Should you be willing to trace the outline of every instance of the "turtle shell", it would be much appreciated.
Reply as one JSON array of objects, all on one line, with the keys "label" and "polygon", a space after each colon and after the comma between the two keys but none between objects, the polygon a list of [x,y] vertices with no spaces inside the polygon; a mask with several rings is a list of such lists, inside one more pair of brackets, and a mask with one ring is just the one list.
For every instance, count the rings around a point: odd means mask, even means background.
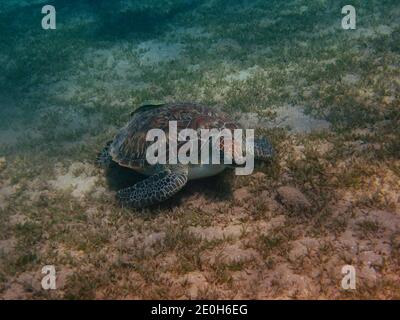
[{"label": "turtle shell", "polygon": [[[176,121],[178,132],[186,128],[195,130],[206,129],[215,129],[219,130],[228,129],[233,130],[239,128],[239,125],[230,119],[227,114],[215,109],[203,105],[192,103],[170,103],[159,105],[148,105],[142,106],[133,112],[130,121],[120,131],[115,138],[110,148],[110,153],[114,161],[123,166],[139,170],[148,165],[146,158],[146,151],[149,146],[155,142],[146,140],[146,136],[149,130],[154,129],[160,129],[164,131],[167,137],[169,133],[169,121]],[[178,148],[186,142],[178,142]],[[168,150],[168,140],[167,145]]]}]

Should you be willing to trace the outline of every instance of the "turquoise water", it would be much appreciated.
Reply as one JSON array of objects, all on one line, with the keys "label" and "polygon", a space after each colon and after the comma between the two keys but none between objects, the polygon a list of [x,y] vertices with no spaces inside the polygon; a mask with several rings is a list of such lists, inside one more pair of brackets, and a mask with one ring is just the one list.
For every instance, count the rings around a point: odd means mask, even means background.
[{"label": "turquoise water", "polygon": [[[335,280],[334,275],[325,273],[321,261],[334,255],[340,262],[327,262],[331,270],[351,260],[365,277],[355,297],[379,297],[380,285],[387,289],[387,297],[400,295],[395,285],[398,256],[395,252],[399,222],[400,90],[400,6],[397,0],[376,1],[278,0],[223,1],[219,0],[125,1],[40,1],[1,0],[0,6],[0,235],[0,296],[30,298],[120,298],[125,296],[137,298],[174,298],[191,296],[196,290],[185,291],[181,278],[189,274],[210,289],[197,292],[197,296],[209,298],[240,297],[248,298],[305,297],[344,298],[343,294],[320,284]],[[190,185],[175,201],[146,212],[124,209],[115,200],[115,191],[137,179],[128,169],[106,174],[94,165],[95,156],[129,119],[132,111],[147,101],[167,102],[192,101],[223,109],[242,125],[271,140],[276,150],[276,159],[261,168],[261,175],[241,179],[228,174]],[[37,281],[36,271],[50,261],[70,276],[65,287],[54,293],[18,288],[22,273]],[[279,280],[276,291],[270,283],[251,292],[251,274],[266,274],[284,271],[293,275],[294,286]],[[320,259],[312,254],[300,266],[290,254],[303,238],[312,238],[322,246]],[[347,239],[386,260],[385,270],[376,257],[379,267],[369,271],[362,250],[349,257],[341,248]],[[299,211],[287,206],[277,190],[283,186],[295,187],[306,199],[306,207]],[[229,261],[216,266],[202,256],[215,254],[224,244],[229,246],[228,255],[256,256],[240,263]],[[342,7],[350,4],[356,9],[356,29],[346,30],[342,26]],[[55,7],[55,29],[42,29],[43,5]],[[272,234],[264,234],[255,226],[273,226],[275,218],[286,221]],[[222,234],[226,227],[233,239],[213,238],[208,234]],[[237,240],[237,225],[253,230]],[[198,241],[187,229],[193,227],[208,240]],[[243,281],[231,282],[236,273],[249,271]],[[131,274],[124,269],[124,262],[140,266]],[[307,276],[305,288],[293,274]],[[118,182],[110,182],[110,176],[118,176]],[[79,274],[80,267],[88,271],[85,275]],[[123,280],[114,282],[116,274]]]},{"label": "turquoise water", "polygon": [[[378,56],[390,52],[398,53],[396,26],[398,21],[395,1],[353,3],[358,9],[358,30],[343,31],[341,27],[341,2],[333,4],[328,1],[291,1],[284,3],[277,1],[251,1],[243,2],[209,1],[173,1],[163,4],[158,1],[142,2],[132,1],[52,1],[57,11],[57,30],[43,30],[41,26],[43,1],[25,2],[3,0],[1,16],[1,57],[3,67],[1,89],[6,114],[2,118],[2,127],[13,126],[13,121],[28,121],[36,127],[44,123],[38,116],[50,117],[50,121],[65,121],[60,113],[68,109],[71,115],[81,118],[82,114],[102,117],[106,125],[120,125],[127,113],[145,100],[194,100],[247,110],[268,108],[286,103],[311,104],[305,98],[290,92],[289,85],[301,92],[315,85],[320,87],[322,79],[329,82],[347,74],[367,72],[374,67],[371,61],[353,62],[371,48],[371,55]],[[308,106],[310,112],[328,116],[330,121],[342,123],[356,121],[375,122],[377,111],[349,106],[350,112],[346,113],[341,103],[334,111],[323,105],[321,110]],[[250,70],[254,67],[272,71],[264,82],[250,77],[244,86],[241,80],[228,85],[222,82],[232,74]],[[313,59],[331,62],[339,57],[344,58],[325,66],[313,65]],[[78,125],[79,136],[92,133],[86,125]],[[332,99],[333,91],[329,87],[322,100]],[[237,85],[243,92],[237,93]],[[346,101],[350,106],[355,101]]]}]

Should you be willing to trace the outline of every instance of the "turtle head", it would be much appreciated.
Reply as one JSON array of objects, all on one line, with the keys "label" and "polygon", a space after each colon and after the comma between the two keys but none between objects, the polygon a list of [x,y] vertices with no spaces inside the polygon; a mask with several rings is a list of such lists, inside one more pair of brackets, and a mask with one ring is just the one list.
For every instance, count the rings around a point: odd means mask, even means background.
[{"label": "turtle head", "polygon": [[258,138],[254,140],[254,153],[255,159],[263,161],[270,161],[271,159],[274,155],[274,150],[270,142],[265,138]]},{"label": "turtle head", "polygon": [[254,159],[269,162],[274,155],[274,150],[270,142],[265,138],[256,138],[252,139],[234,140],[232,146],[233,147],[224,146],[224,150],[229,156],[232,152],[233,159],[240,158],[242,157],[243,152],[246,153],[247,146],[245,145],[248,143],[252,143],[254,147]]}]

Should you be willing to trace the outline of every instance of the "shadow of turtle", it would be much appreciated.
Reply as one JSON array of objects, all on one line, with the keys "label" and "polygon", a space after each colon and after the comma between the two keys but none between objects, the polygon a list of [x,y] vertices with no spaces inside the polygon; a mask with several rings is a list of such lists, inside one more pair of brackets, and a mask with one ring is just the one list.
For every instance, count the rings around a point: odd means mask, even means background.
[{"label": "shadow of turtle", "polygon": [[180,206],[184,203],[188,204],[186,203],[192,198],[197,195],[202,195],[207,201],[214,202],[223,201],[227,201],[231,200],[233,196],[232,185],[230,182],[232,175],[229,170],[225,170],[223,173],[207,178],[189,181],[185,187],[181,191],[171,198],[159,205],[163,207],[161,208],[172,210]]},{"label": "shadow of turtle", "polygon": [[135,171],[131,169],[121,166],[114,162],[112,162],[110,166],[107,168],[105,173],[106,177],[106,181],[109,189],[116,192],[122,189],[130,187],[137,183],[146,178],[146,177]]},{"label": "shadow of turtle", "polygon": [[[148,211],[153,214],[157,214],[166,210],[171,212],[180,207],[192,197],[198,194],[202,195],[209,201],[222,201],[232,199],[232,192],[230,180],[232,175],[229,169],[224,171],[224,172],[218,175],[211,177],[197,180],[189,181],[185,187],[173,197],[161,203],[142,209]],[[110,167],[106,169],[106,181],[109,189],[113,191],[117,191],[131,186],[145,179],[145,176],[131,169],[123,167],[113,162]]]}]

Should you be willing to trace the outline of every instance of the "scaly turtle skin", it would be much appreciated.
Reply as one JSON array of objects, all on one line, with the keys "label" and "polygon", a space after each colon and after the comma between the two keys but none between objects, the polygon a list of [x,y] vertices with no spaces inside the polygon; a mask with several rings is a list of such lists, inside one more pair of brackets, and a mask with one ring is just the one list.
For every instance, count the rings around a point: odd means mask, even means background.
[{"label": "scaly turtle skin", "polygon": [[[120,165],[137,171],[150,177],[133,186],[119,191],[117,196],[123,205],[138,208],[149,206],[163,201],[171,197],[184,187],[188,180],[208,177],[222,172],[227,166],[223,164],[217,165],[213,164],[165,165],[150,165],[146,159],[146,149],[155,142],[146,141],[147,132],[151,129],[155,128],[163,130],[168,137],[169,131],[169,121],[177,121],[177,130],[190,129],[198,130],[203,129],[231,130],[240,129],[239,125],[234,122],[224,113],[203,105],[191,103],[170,103],[157,105],[145,105],[140,107],[132,113],[132,117],[126,126],[122,128],[113,141],[108,142],[105,148],[97,157],[97,162],[104,166],[108,166],[114,161]],[[272,147],[266,139],[255,139],[254,154],[256,159],[267,160],[273,155]],[[187,142],[179,142],[178,148],[182,145]],[[223,150],[223,143],[220,148]]]}]

